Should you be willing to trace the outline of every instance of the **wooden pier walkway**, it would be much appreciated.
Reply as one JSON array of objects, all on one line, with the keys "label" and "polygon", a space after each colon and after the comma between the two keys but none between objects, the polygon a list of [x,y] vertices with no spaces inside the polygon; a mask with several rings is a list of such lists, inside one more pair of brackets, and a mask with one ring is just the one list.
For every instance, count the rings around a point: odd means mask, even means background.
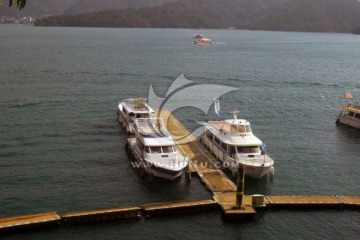
[{"label": "wooden pier walkway", "polygon": [[36,228],[54,226],[58,224],[61,220],[61,217],[55,212],[48,212],[50,213],[45,213],[37,214],[22,216],[8,218],[0,219],[0,232],[4,232],[12,230],[32,229]]},{"label": "wooden pier walkway", "polygon": [[256,214],[256,210],[261,208],[265,209],[269,207],[298,208],[320,208],[324,207],[335,208],[351,208],[360,209],[360,197],[356,196],[271,196],[255,195],[251,196],[247,195],[243,196],[242,209],[236,209],[236,185],[216,166],[220,166],[215,158],[176,118],[167,111],[162,110],[155,113],[160,117],[162,117],[170,133],[178,145],[178,150],[189,157],[190,161],[190,170],[193,174],[198,176],[207,188],[212,194],[212,199],[178,202],[146,204],[142,206],[133,206],[93,210],[76,212],[61,214],[54,212],[22,216],[0,219],[0,232],[12,231],[16,231],[20,229],[28,229],[53,226],[107,221],[125,219],[138,219],[144,217],[150,217],[208,210],[216,209],[220,207],[226,219],[254,219]]}]

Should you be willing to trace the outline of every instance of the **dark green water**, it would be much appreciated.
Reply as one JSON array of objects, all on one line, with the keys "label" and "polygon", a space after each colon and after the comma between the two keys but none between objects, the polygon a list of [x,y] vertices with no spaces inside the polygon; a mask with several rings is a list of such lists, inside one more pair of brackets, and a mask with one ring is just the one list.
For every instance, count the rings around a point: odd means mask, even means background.
[{"label": "dark green water", "polygon": [[[275,159],[275,179],[265,178],[260,181],[246,180],[246,194],[299,195],[360,195],[359,175],[360,161],[360,131],[334,125],[345,92],[351,91],[356,99],[360,99],[360,37],[348,34],[290,33],[235,30],[117,29],[79,28],[40,28],[0,24],[0,218],[51,211],[62,213],[74,211],[158,202],[210,198],[209,194],[196,177],[188,185],[183,179],[172,183],[160,181],[149,183],[132,168],[124,149],[127,136],[116,121],[116,106],[119,100],[140,95],[146,97],[151,83],[158,96],[164,97],[171,84],[181,73],[198,84],[220,84],[234,87],[239,89],[221,97],[222,112],[227,115],[236,106],[240,111],[239,117],[250,120],[254,132],[267,144],[268,153]],[[360,215],[358,211],[342,210],[296,211],[270,210],[258,215],[255,222],[229,224],[222,221],[220,212],[130,221],[95,224],[51,229],[4,236],[9,239],[261,239],[356,239],[360,232]],[[187,106],[173,113],[190,129],[198,128],[195,120],[205,120],[214,116],[211,110],[208,116],[196,109]],[[197,46],[192,43],[191,35],[199,33],[212,38],[215,44],[208,46]],[[204,93],[199,92],[197,96],[187,96],[186,101],[195,101]]]}]

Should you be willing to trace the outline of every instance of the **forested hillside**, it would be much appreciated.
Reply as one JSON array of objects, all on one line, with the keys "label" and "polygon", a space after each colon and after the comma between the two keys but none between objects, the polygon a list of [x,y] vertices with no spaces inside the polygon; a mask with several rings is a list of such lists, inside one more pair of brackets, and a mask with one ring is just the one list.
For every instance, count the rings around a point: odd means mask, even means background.
[{"label": "forested hillside", "polygon": [[71,14],[75,14],[89,12],[95,12],[103,10],[109,10],[131,8],[135,8],[150,7],[159,5],[168,2],[174,2],[177,0],[27,0],[26,7],[20,11],[15,7],[8,7],[8,0],[3,0],[3,3],[0,7],[0,16],[41,16]]},{"label": "forested hillside", "polygon": [[176,2],[164,4],[160,6],[149,8],[104,11],[93,13],[87,13],[68,16],[60,16],[47,18],[36,21],[36,26],[75,26],[98,27],[143,27],[166,28],[227,28],[232,27],[246,29],[279,30],[294,31],[342,32],[351,32],[354,28],[360,24],[360,2],[357,0],[180,0]]},{"label": "forested hillside", "polygon": [[64,11],[64,14],[73,14],[91,12],[95,12],[103,10],[107,10],[133,8],[137,8],[150,7],[160,5],[169,2],[174,2],[177,0],[100,0],[102,1],[96,0],[79,0],[74,4]]}]

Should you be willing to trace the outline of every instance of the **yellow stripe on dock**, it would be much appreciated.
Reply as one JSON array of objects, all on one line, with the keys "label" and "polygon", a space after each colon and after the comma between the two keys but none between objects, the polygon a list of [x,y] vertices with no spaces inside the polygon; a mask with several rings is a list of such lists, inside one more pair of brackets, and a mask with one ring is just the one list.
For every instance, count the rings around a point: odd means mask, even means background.
[{"label": "yellow stripe on dock", "polygon": [[216,202],[212,200],[198,200],[196,201],[176,202],[164,203],[148,204],[144,205],[141,207],[144,212],[146,217],[161,215],[170,215],[175,213],[179,213],[190,212],[200,211],[217,208],[218,206],[217,202]]},{"label": "yellow stripe on dock", "polygon": [[339,207],[342,203],[337,197],[333,196],[266,196],[267,200],[268,200],[270,205],[273,206],[294,206],[292,207],[301,206],[313,206],[317,205],[320,206],[339,205]]},{"label": "yellow stripe on dock", "polygon": [[48,213],[44,213],[31,215],[14,217],[2,219],[0,219],[0,231],[15,230],[19,229],[20,228],[35,228],[41,226],[48,226],[55,225],[61,221],[61,217],[56,213],[54,212],[50,212]]},{"label": "yellow stripe on dock", "polygon": [[358,196],[335,196],[342,202],[343,202],[344,205],[350,207],[360,207],[360,197]]},{"label": "yellow stripe on dock", "polygon": [[122,219],[137,218],[141,218],[140,208],[136,207],[120,207],[116,208],[112,208],[95,210],[83,211],[68,213],[62,214],[60,215],[62,219],[65,224],[75,224],[93,222],[98,222],[105,221]]}]

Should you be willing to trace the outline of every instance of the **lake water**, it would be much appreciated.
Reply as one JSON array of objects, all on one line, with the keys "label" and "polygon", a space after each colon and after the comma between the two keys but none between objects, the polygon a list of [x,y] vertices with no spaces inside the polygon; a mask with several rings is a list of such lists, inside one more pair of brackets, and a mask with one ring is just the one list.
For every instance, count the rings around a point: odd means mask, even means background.
[{"label": "lake water", "polygon": [[[267,144],[267,151],[275,160],[275,179],[266,177],[258,181],[246,179],[245,194],[292,195],[360,195],[359,173],[360,163],[360,131],[336,125],[335,121],[346,92],[352,92],[354,97],[360,100],[360,36],[347,34],[275,32],[236,30],[151,29],[65,28],[51,28],[0,24],[0,218],[54,211],[58,213],[169,201],[208,199],[212,196],[195,176],[189,185],[183,178],[174,182],[156,181],[149,183],[132,167],[124,149],[127,135],[116,120],[116,108],[118,101],[130,97],[147,95],[151,84],[158,97],[164,97],[171,84],[181,73],[195,84],[219,84],[233,87],[238,89],[220,97],[223,116],[230,118],[234,106],[239,110],[239,117],[249,120],[256,135]],[[360,234],[360,212],[350,210],[318,210],[308,211],[268,210],[257,215],[255,222],[225,223],[217,212],[65,227],[8,235],[7,239],[254,239],[357,239]],[[183,107],[174,112],[177,118],[190,129],[198,128],[196,120],[205,120],[215,117],[212,109],[206,114],[190,105],[207,93],[201,91],[185,96]],[[192,34],[202,34],[216,42],[210,46],[193,45]]]}]

